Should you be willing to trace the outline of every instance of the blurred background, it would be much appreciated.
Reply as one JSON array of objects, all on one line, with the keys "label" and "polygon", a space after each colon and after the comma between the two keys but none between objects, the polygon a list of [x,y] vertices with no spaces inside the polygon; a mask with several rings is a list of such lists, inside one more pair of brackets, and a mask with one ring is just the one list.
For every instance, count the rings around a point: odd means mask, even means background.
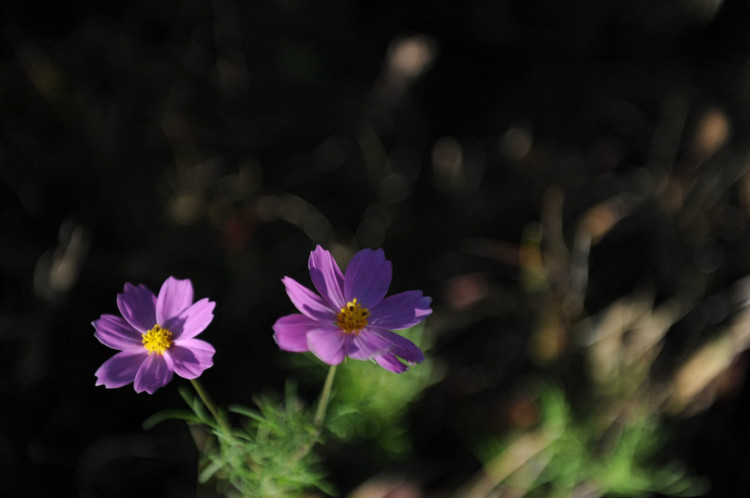
[{"label": "blurred background", "polygon": [[420,288],[433,297],[434,313],[414,338],[426,351],[428,362],[399,377],[353,361],[338,395],[363,410],[356,420],[341,415],[321,451],[321,467],[338,495],[361,497],[750,496],[750,388],[746,382],[750,333],[750,2],[743,0],[631,1],[470,0],[452,5],[438,2],[268,1],[212,0],[105,2],[81,1],[66,3],[5,2],[0,9],[0,478],[2,496],[213,496],[212,486],[196,484],[197,451],[185,424],[170,421],[145,432],[141,424],[151,413],[182,405],[175,381],[152,396],[94,386],[94,372],[113,352],[94,339],[91,320],[116,311],[115,297],[126,281],[157,289],[168,275],[192,279],[197,295],[217,301],[215,319],[202,337],[216,346],[215,364],[201,379],[218,403],[250,405],[257,394],[281,392],[288,379],[298,379],[301,402],[313,404],[326,370],[313,361],[277,351],[270,327],[279,316],[293,312],[280,280],[286,274],[309,286],[306,258],[317,243],[331,250],[343,266],[360,247],[383,248],[395,267],[391,293]]}]

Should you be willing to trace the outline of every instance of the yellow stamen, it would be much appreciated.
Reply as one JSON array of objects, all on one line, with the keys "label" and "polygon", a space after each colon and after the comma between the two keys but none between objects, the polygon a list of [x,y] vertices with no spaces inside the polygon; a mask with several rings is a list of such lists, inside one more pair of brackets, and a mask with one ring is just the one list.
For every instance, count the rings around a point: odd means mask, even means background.
[{"label": "yellow stamen", "polygon": [[354,333],[356,334],[367,325],[367,318],[371,315],[368,309],[363,307],[358,303],[356,297],[352,301],[348,302],[346,306],[341,308],[340,312],[337,315],[336,325],[348,334]]},{"label": "yellow stamen", "polygon": [[148,354],[155,353],[161,355],[173,345],[172,334],[168,329],[164,328],[157,324],[153,328],[147,331],[142,337],[142,342],[144,346],[148,351]]}]

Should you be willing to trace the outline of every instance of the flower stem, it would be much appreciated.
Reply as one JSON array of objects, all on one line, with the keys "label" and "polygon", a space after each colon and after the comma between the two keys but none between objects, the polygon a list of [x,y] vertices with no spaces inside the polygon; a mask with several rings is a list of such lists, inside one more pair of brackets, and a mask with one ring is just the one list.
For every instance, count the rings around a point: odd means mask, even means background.
[{"label": "flower stem", "polygon": [[200,382],[196,379],[191,379],[190,381],[203,403],[222,428],[227,434],[231,434],[231,428],[223,415],[217,408],[214,402],[212,401],[207,392]]},{"label": "flower stem", "polygon": [[318,404],[314,420],[314,427],[319,431],[324,421],[330,396],[332,385],[336,370],[337,365],[331,365],[327,375],[321,395]]},{"label": "flower stem", "polygon": [[306,456],[317,442],[322,430],[322,426],[325,419],[328,404],[330,400],[331,389],[336,370],[336,365],[331,365],[324,384],[313,421],[314,425],[314,431],[309,441],[299,449],[292,459],[293,463],[299,461]]}]

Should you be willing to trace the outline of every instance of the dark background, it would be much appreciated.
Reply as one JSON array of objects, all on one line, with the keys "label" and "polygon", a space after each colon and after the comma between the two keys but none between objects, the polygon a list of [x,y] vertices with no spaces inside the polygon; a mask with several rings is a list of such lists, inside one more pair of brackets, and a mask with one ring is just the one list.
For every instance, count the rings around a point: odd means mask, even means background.
[{"label": "dark background", "polygon": [[[603,310],[635,289],[649,287],[657,304],[693,287],[697,297],[667,335],[652,377],[667,378],[732,315],[731,290],[750,270],[750,179],[748,175],[750,104],[750,5],[746,0],[639,1],[627,2],[520,0],[516,1],[410,2],[188,0],[179,2],[5,2],[0,9],[0,471],[2,496],[194,496],[197,455],[184,425],[173,422],[143,432],[141,422],[157,410],[182,404],[173,382],[153,396],[94,387],[94,371],[112,352],[95,340],[90,322],[103,313],[116,313],[115,297],[125,282],[144,283],[155,291],[168,275],[192,279],[198,296],[217,301],[215,320],[202,337],[216,346],[215,366],[201,377],[217,402],[251,404],[253,393],[280,388],[294,372],[271,338],[274,319],[292,311],[279,279],[287,274],[307,284],[306,258],[316,243],[329,247],[342,262],[360,247],[383,247],[395,266],[392,292],[420,288],[435,301],[426,331],[445,376],[423,394],[411,410],[413,449],[407,467],[428,494],[456,489],[482,467],[466,439],[513,426],[506,414],[519,385],[530,375],[543,375],[562,384],[572,399],[585,399],[591,388],[583,379],[582,354],[569,337],[572,323]],[[719,379],[709,385],[711,396],[664,419],[671,432],[663,459],[677,459],[711,482],[710,496],[750,496],[746,343],[736,344]],[[541,362],[533,355],[536,324],[550,302],[565,298],[567,282],[545,258],[547,277],[542,291],[527,279],[534,268],[523,252],[539,222],[546,231],[548,219],[559,219],[559,242],[573,248],[580,226],[598,234],[588,255],[587,285],[575,312],[566,312],[560,345]],[[330,480],[344,493],[393,465],[381,459],[356,463],[359,447],[342,445],[328,455]],[[410,48],[401,67],[393,63],[398,46]]]}]

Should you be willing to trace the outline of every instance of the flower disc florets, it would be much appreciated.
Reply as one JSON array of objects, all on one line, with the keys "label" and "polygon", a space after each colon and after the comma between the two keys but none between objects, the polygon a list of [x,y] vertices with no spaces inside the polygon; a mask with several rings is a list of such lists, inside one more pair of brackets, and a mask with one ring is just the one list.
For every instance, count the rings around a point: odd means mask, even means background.
[{"label": "flower disc florets", "polygon": [[346,306],[341,308],[336,317],[336,325],[348,334],[357,333],[367,325],[367,318],[371,315],[368,309],[363,307],[358,303],[356,297],[352,301],[348,302]]},{"label": "flower disc florets", "polygon": [[169,330],[164,328],[157,324],[142,336],[142,342],[149,354],[153,353],[162,354],[171,347],[173,343],[172,339],[173,335]]}]

